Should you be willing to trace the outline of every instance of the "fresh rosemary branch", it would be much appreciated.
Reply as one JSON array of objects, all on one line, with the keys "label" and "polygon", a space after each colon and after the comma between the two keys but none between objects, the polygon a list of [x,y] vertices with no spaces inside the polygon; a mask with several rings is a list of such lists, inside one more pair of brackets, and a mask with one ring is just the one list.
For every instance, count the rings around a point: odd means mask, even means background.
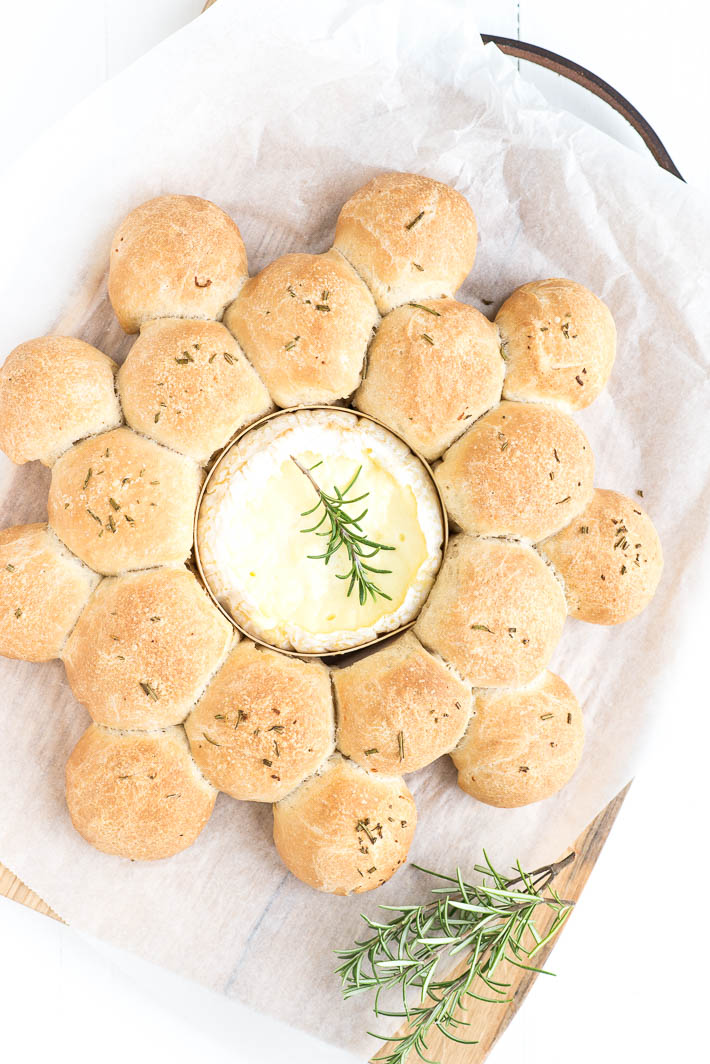
[{"label": "fresh rosemary branch", "polygon": [[[426,1036],[436,1028],[450,1040],[473,1045],[476,1041],[459,1036],[458,1028],[469,1025],[457,1016],[469,998],[504,1004],[510,984],[493,977],[502,960],[532,971],[543,971],[528,963],[559,932],[574,903],[562,900],[552,886],[553,879],[575,858],[574,852],[558,862],[527,873],[517,864],[518,875],[508,880],[495,870],[484,850],[485,865],[475,865],[475,871],[485,877],[480,885],[466,883],[459,868],[453,877],[419,869],[445,883],[431,890],[436,897],[421,905],[380,907],[396,914],[385,924],[362,915],[373,935],[348,949],[335,951],[342,963],[338,970],[345,999],[375,989],[374,1015],[407,1019],[408,1031],[399,1037],[372,1035],[397,1046],[387,1055],[373,1058],[385,1064],[403,1064],[412,1052],[430,1064]],[[440,965],[466,950],[468,957],[464,968],[459,974],[439,974]],[[401,990],[402,1008],[391,1010],[378,1006],[381,993],[395,988]],[[540,917],[552,913],[552,923],[544,933],[539,930]]]},{"label": "fresh rosemary branch", "polygon": [[[307,517],[323,507],[323,513],[316,525],[300,531],[304,533],[314,532],[320,536],[328,537],[326,550],[321,554],[307,556],[313,559],[324,559],[326,566],[337,551],[344,546],[351,566],[347,573],[335,575],[338,579],[350,581],[347,592],[348,598],[357,584],[360,605],[364,605],[369,594],[375,602],[377,595],[388,600],[392,599],[372,579],[371,574],[389,574],[391,570],[375,568],[366,561],[384,550],[395,550],[395,547],[375,542],[365,536],[360,523],[368,511],[366,507],[357,517],[349,515],[344,507],[361,501],[368,496],[369,491],[350,499],[347,494],[353,489],[361,471],[361,465],[343,491],[334,486],[332,496],[321,489],[309,470],[292,455],[291,459],[302,473],[307,477],[319,497],[315,507],[301,513],[301,517]],[[318,530],[327,522],[327,527],[322,531]]]}]

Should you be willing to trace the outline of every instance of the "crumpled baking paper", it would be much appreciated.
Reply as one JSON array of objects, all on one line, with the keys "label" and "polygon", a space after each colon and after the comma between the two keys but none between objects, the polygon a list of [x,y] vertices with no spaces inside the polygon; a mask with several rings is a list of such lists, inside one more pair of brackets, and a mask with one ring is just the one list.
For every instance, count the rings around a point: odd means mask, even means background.
[{"label": "crumpled baking paper", "polygon": [[[674,178],[568,114],[554,111],[495,48],[483,46],[464,2],[312,2],[304,6],[264,0],[257,7],[222,1],[92,96],[30,149],[0,185],[2,350],[54,328],[81,336],[120,360],[130,345],[113,319],[104,291],[111,232],[130,207],[161,192],[188,192],[212,198],[239,222],[254,272],[283,252],[327,249],[342,201],[375,173],[389,169],[416,170],[456,186],[473,204],[480,226],[479,258],[459,296],[491,314],[517,285],[538,277],[567,276],[587,284],[610,305],[618,326],[619,354],[608,390],[579,418],[597,454],[597,484],[632,494],[639,488],[664,544],[667,565],[655,600],[639,618],[615,630],[569,621],[551,667],[568,681],[584,705],[588,739],[575,779],[557,797],[521,810],[489,809],[458,791],[448,758],[409,777],[421,817],[410,858],[434,869],[470,868],[485,848],[503,866],[519,857],[530,866],[556,858],[633,774],[654,719],[673,712],[690,728],[704,662],[688,651],[693,626],[703,625],[710,582],[707,556],[710,273],[710,217],[702,199]],[[195,846],[173,859],[144,865],[100,855],[73,832],[63,799],[64,762],[89,720],[67,687],[62,666],[0,663],[0,858],[73,926],[119,944],[344,1047],[371,1052],[369,999],[341,1003],[332,952],[361,932],[359,912],[376,913],[377,903],[421,899],[429,884],[410,866],[375,894],[345,899],[319,895],[295,880],[281,864],[272,844],[270,807],[219,798],[214,816]],[[16,469],[3,457],[0,469],[1,525],[44,519],[48,472],[36,465]]]}]

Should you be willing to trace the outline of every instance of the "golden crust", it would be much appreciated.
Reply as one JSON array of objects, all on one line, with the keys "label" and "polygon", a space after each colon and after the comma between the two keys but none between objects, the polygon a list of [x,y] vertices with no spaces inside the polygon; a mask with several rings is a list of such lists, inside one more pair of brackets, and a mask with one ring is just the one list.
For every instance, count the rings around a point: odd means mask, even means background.
[{"label": "golden crust", "polygon": [[403,780],[397,777],[374,776],[336,754],[325,766],[320,774],[311,778],[285,799],[274,806],[274,841],[282,860],[295,876],[317,890],[340,895],[369,891],[386,882],[406,859],[416,826],[417,813],[413,798]]},{"label": "golden crust", "polygon": [[238,227],[227,214],[210,201],[193,196],[167,195],[148,200],[129,213],[117,229],[111,246],[108,288],[109,297],[120,324],[127,333],[136,332],[145,321],[166,317],[219,319],[228,303],[235,297],[247,274],[247,256]]},{"label": "golden crust", "polygon": [[473,307],[448,299],[424,300],[419,307],[407,305],[394,310],[384,318],[369,349],[366,376],[354,397],[354,405],[359,409],[382,420],[406,439],[410,445],[430,461],[438,457],[468,425],[500,400],[504,371],[497,329],[487,318]]},{"label": "golden crust", "polygon": [[152,729],[182,723],[229,649],[233,634],[232,626],[214,606],[194,576],[184,568],[161,568],[103,580],[84,610],[67,643],[63,656],[69,682],[75,696],[86,706],[95,722],[113,727],[132,729]]},{"label": "golden crust", "polygon": [[105,853],[136,860],[154,860],[172,856],[191,845],[205,826],[213,810],[217,792],[204,780],[192,760],[182,727],[150,732],[118,732],[92,724],[80,739],[69,758],[66,769],[66,800],[74,827],[91,845]]},{"label": "golden crust", "polygon": [[90,435],[106,431],[119,425],[122,419],[114,384],[116,364],[96,348],[78,339],[61,336],[45,336],[25,342],[14,349],[0,368],[0,447],[17,465],[36,459],[49,466],[75,441]]},{"label": "golden crust", "polygon": [[481,539],[458,534],[451,539],[438,578],[415,626],[415,632],[424,645],[438,653],[474,687],[520,686],[531,681],[547,664],[560,638],[566,614],[565,596],[552,571],[532,548],[519,543]]},{"label": "golden crust", "polygon": [[49,530],[46,524],[34,524],[3,529],[0,533],[0,656],[38,662],[60,657],[61,649],[98,580],[97,576],[71,555]]},{"label": "golden crust", "polygon": [[616,328],[609,309],[597,296],[580,284],[563,278],[553,278],[522,285],[506,300],[496,316],[507,364],[503,395],[506,399],[530,401],[553,401],[571,412],[588,406],[602,391],[610,375],[616,352]]},{"label": "golden crust", "polygon": [[449,186],[421,175],[392,172],[377,176],[353,194],[340,211],[333,246],[346,257],[373,292],[379,311],[383,314],[408,301],[451,296],[460,286],[472,267],[476,254],[477,228],[474,213],[464,197]]},{"label": "golden crust", "polygon": [[[206,462],[212,453],[224,446],[237,430],[269,412],[273,406],[266,388],[226,328],[217,322],[188,321],[172,318],[148,322],[141,327],[140,334],[118,374],[118,388],[126,421],[135,430],[202,463]],[[158,410],[161,418],[154,420]]]},{"label": "golden crust", "polygon": [[334,723],[330,680],[327,668],[318,661],[306,662],[257,647],[246,639],[234,649],[187,720],[185,727],[195,760],[207,778],[219,789],[238,799],[273,802],[284,797],[317,769],[334,749]]},{"label": "golden crust", "polygon": [[379,317],[371,294],[352,268],[337,252],[332,250],[322,255],[288,254],[276,260],[247,282],[225,315],[225,322],[264,381],[275,402],[281,407],[332,402],[349,396],[358,386],[367,348]]},{"label": "golden crust", "polygon": [[120,428],[79,443],[58,460],[53,469],[48,501],[49,524],[73,552],[96,571],[108,575],[166,564],[184,562],[191,551],[194,513],[202,473],[194,462],[136,434],[128,428]]},{"label": "golden crust", "polygon": [[408,631],[391,643],[344,668],[334,670],[332,675],[338,714],[338,749],[368,770],[393,775],[414,771],[430,763],[453,748],[462,736],[470,716],[472,705],[472,691],[442,662],[424,649],[412,633]]},{"label": "golden crust", "polygon": [[542,544],[540,549],[553,564],[565,583],[570,615],[592,623],[610,625],[622,623],[636,616],[647,606],[655,593],[663,568],[663,558],[660,540],[651,520],[637,501],[614,491],[597,489],[588,505],[570,525]]},{"label": "golden crust", "polygon": [[569,782],[580,760],[584,741],[584,727],[581,709],[573,693],[561,678],[549,672],[544,672],[527,686],[516,690],[481,692],[476,693],[473,719],[465,737],[451,756],[458,771],[458,786],[478,800],[497,807],[518,807],[547,798],[556,793]]},{"label": "golden crust", "polygon": [[434,473],[449,514],[463,531],[483,535],[520,537],[536,542],[564,527],[584,508],[593,493],[594,459],[587,437],[571,417],[549,406],[503,401],[497,408],[484,416],[447,451]]}]

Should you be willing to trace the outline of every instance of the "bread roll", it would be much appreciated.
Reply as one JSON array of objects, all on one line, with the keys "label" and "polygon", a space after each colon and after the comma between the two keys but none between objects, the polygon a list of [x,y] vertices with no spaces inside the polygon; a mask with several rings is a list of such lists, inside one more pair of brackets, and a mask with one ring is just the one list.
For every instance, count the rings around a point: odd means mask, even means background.
[{"label": "bread roll", "polygon": [[650,519],[637,501],[614,491],[597,489],[587,507],[570,525],[542,544],[540,549],[553,564],[564,581],[570,615],[595,624],[612,625],[622,623],[636,616],[647,606],[655,593],[663,568],[662,550],[658,535]]},{"label": "bread roll", "polygon": [[334,747],[334,723],[330,680],[327,668],[318,661],[306,662],[264,649],[244,639],[232,652],[187,720],[186,729],[195,760],[207,778],[219,789],[235,798],[268,802],[278,801],[314,772],[332,752]]},{"label": "bread roll", "polygon": [[548,406],[503,401],[496,409],[485,415],[447,451],[435,473],[448,513],[463,531],[482,535],[521,537],[535,542],[559,530],[584,508],[593,493],[594,459],[587,437],[571,417]]},{"label": "bread roll", "polygon": [[485,540],[458,534],[451,539],[437,580],[415,626],[415,632],[423,644],[441,655],[473,687],[519,686],[529,682],[546,666],[560,638],[566,614],[565,596],[552,571],[532,548],[519,543]]},{"label": "bread roll", "polygon": [[88,603],[68,641],[63,656],[69,682],[75,696],[86,706],[95,722],[112,727],[134,729],[160,728],[183,722],[227,652],[233,638],[232,626],[212,603],[194,576],[184,568],[159,568],[103,580]]},{"label": "bread roll", "polygon": [[430,461],[438,457],[470,423],[500,400],[504,371],[497,329],[487,318],[474,308],[450,299],[425,300],[418,306],[406,305],[395,310],[384,318],[369,349],[366,376],[354,397],[354,405],[359,409],[382,420],[402,435],[412,447]]},{"label": "bread roll", "polygon": [[95,571],[109,575],[166,564],[184,562],[191,551],[194,512],[202,474],[195,463],[125,428],[120,429],[83,441],[60,458],[54,466],[48,501],[49,524],[66,545]]},{"label": "bread roll", "polygon": [[406,859],[415,830],[417,816],[414,801],[403,780],[398,777],[374,776],[336,753],[321,771],[274,807],[274,839],[279,855],[292,873],[308,885],[318,890],[339,895],[369,891],[386,882]]},{"label": "bread roll", "polygon": [[171,318],[145,323],[118,375],[118,386],[126,421],[135,430],[202,463],[206,462],[212,453],[224,446],[237,430],[270,411],[272,404],[266,388],[225,327],[216,322],[200,322]]},{"label": "bread roll", "polygon": [[111,246],[108,291],[111,303],[121,325],[126,332],[136,332],[145,321],[166,317],[219,319],[228,303],[234,298],[247,275],[247,256],[238,227],[226,213],[209,201],[195,196],[165,195],[147,201],[130,212],[117,229]]},{"label": "bread roll", "polygon": [[66,799],[73,826],[93,847],[106,853],[135,860],[153,860],[172,856],[190,846],[201,832],[212,813],[217,793],[202,776],[191,757],[183,729],[177,727],[151,732],[114,731],[92,723],[82,736],[71,754],[66,767]]},{"label": "bread roll", "polygon": [[76,440],[117,427],[122,419],[114,384],[115,363],[96,348],[75,338],[60,336],[45,336],[21,344],[10,353],[0,371],[0,447],[17,465],[36,459],[49,466]]},{"label": "bread roll", "polygon": [[473,265],[476,251],[477,227],[473,211],[463,196],[449,186],[421,175],[391,172],[378,175],[353,194],[341,210],[336,227],[334,247],[346,257],[373,292],[380,313],[384,314],[406,302],[450,296],[459,288]]},{"label": "bread roll", "polygon": [[527,686],[514,690],[477,692],[472,720],[465,737],[451,756],[458,771],[458,786],[478,800],[493,806],[516,807],[539,801],[556,793],[569,782],[580,760],[584,739],[583,717],[577,699],[563,680],[549,672],[543,672]]},{"label": "bread roll", "polygon": [[248,281],[225,315],[225,322],[264,381],[273,399],[281,407],[332,402],[349,396],[358,385],[368,344],[379,318],[372,296],[350,265],[333,250],[321,255],[289,254],[276,260]]},{"label": "bread roll", "polygon": [[438,659],[425,650],[410,631],[345,668],[335,669],[332,674],[338,713],[338,749],[370,771],[391,774],[401,774],[414,771],[430,763],[453,748],[463,734],[471,712],[472,700],[471,689]]},{"label": "bread roll", "polygon": [[573,411],[586,407],[600,394],[608,379],[614,362],[616,346],[616,329],[610,311],[602,301],[584,286],[566,279],[554,278],[526,284],[516,290],[502,306],[496,317],[507,365],[503,394],[506,399],[555,402],[563,409]]},{"label": "bread roll", "polygon": [[3,529],[0,533],[0,656],[38,662],[58,657],[66,639],[99,578],[67,551],[43,523]]}]

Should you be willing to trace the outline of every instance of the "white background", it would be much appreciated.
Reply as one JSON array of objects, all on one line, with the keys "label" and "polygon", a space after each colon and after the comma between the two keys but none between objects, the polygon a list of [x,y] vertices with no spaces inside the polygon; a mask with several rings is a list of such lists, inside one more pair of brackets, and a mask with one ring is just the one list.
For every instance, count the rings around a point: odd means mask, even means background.
[{"label": "white background", "polygon": [[[526,1004],[490,1057],[491,1064],[596,1064],[602,1055],[607,1061],[700,1061],[706,1055],[705,1014],[707,937],[704,907],[707,825],[705,818],[710,734],[707,690],[702,690],[694,705],[680,704],[660,728],[581,901],[552,957],[557,979],[539,978]],[[6,1060],[74,1062],[163,1061],[179,1064],[209,1055],[210,1064],[233,1062],[336,1064],[357,1060],[249,1013],[234,1004],[117,951],[82,938],[62,926],[0,898],[0,1056]],[[470,11],[480,30],[535,42],[584,64],[624,93],[651,122],[688,181],[710,192],[710,139],[706,133],[710,80],[705,53],[710,17],[705,0],[676,0],[672,3],[613,0],[471,0]],[[199,13],[203,0],[0,0],[2,23],[0,75],[0,171],[44,129],[105,80]],[[535,75],[547,94],[634,145],[634,138],[600,106],[548,75]],[[697,653],[707,654],[707,632],[697,632]],[[307,18],[308,0],[299,0]]]}]

